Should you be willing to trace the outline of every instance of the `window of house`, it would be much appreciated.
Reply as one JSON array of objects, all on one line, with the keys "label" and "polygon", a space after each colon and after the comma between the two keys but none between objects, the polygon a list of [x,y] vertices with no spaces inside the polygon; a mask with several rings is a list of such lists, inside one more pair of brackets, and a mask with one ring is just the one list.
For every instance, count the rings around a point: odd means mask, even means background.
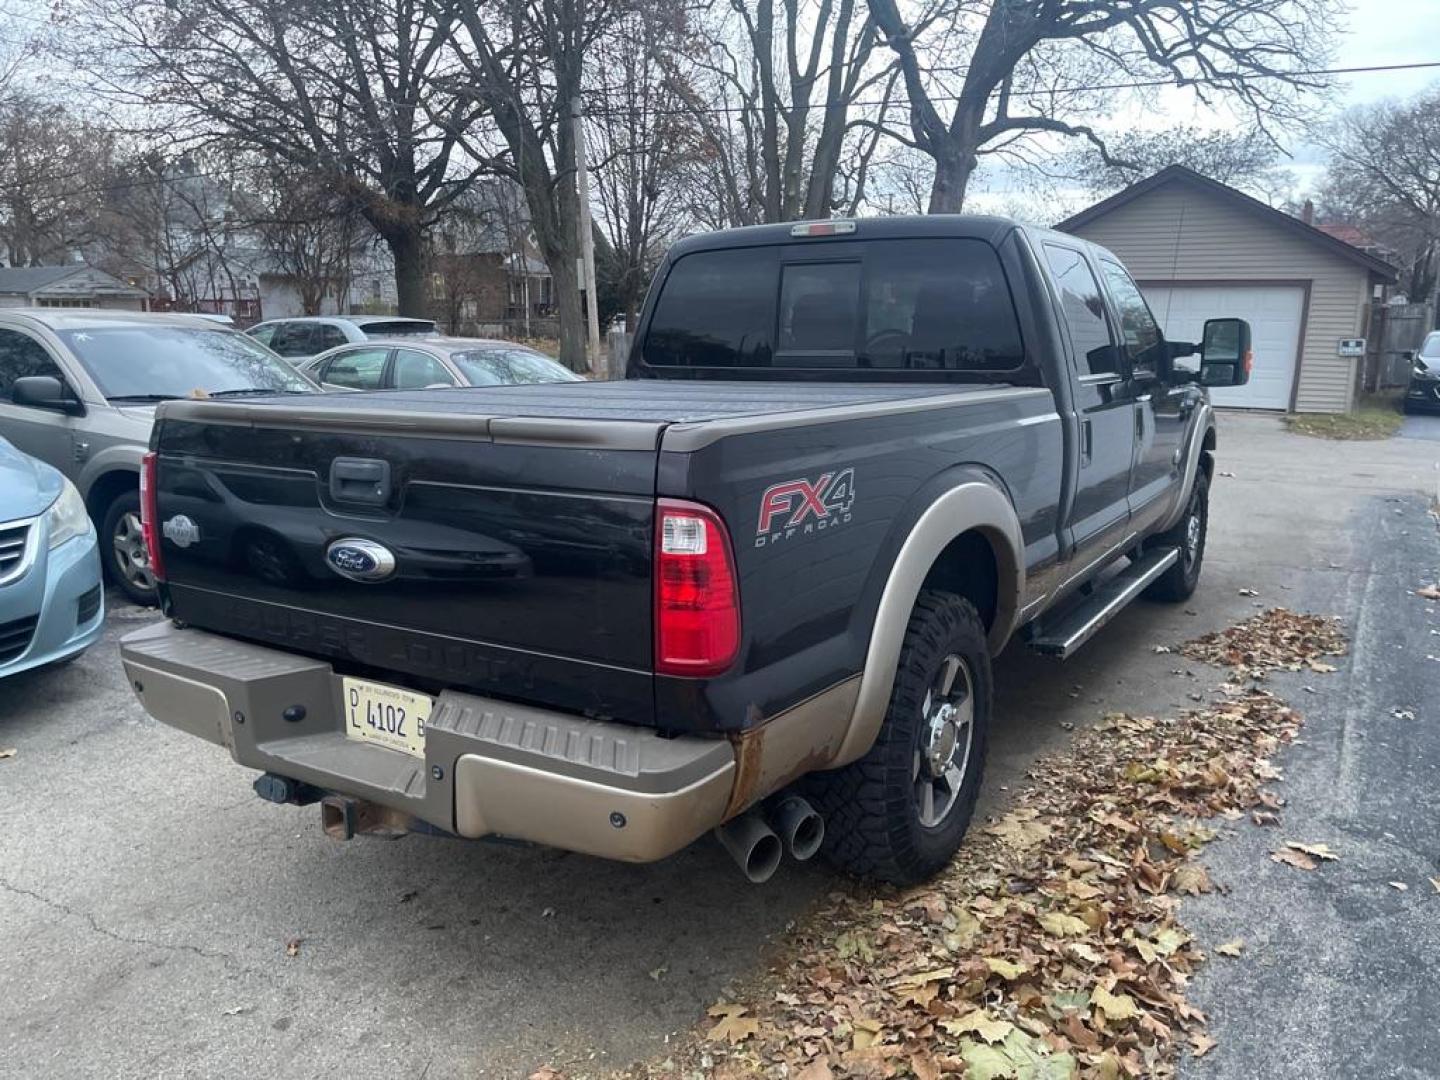
[{"label": "window of house", "polygon": [[1045,244],[1045,254],[1060,293],[1061,306],[1077,360],[1081,367],[1081,374],[1110,374],[1118,371],[1118,358],[1099,284],[1085,258],[1076,250],[1058,245]]},{"label": "window of house", "polygon": [[1101,259],[1101,268],[1120,319],[1125,348],[1133,370],[1152,373],[1158,371],[1160,351],[1163,347],[1163,335],[1139,288],[1125,269],[1113,261]]},{"label": "window of house", "polygon": [[65,382],[64,375],[41,343],[21,332],[0,328],[0,400],[11,401],[11,387],[17,378],[35,376],[50,376]]}]

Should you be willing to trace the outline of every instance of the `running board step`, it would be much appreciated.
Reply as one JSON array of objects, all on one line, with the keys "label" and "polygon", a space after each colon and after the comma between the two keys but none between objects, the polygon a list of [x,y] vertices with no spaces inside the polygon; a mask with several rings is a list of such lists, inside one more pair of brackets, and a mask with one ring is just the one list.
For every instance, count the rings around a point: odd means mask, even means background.
[{"label": "running board step", "polygon": [[1180,556],[1178,547],[1152,551],[1109,580],[1097,586],[1094,592],[1077,607],[1063,615],[1053,626],[1046,627],[1030,641],[1031,647],[1042,654],[1068,658],[1151,584],[1174,564]]}]

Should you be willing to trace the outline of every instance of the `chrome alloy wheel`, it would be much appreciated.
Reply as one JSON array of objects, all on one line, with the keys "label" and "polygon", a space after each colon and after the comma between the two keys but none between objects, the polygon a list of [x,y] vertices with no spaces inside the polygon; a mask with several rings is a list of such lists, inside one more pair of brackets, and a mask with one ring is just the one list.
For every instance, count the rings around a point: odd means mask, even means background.
[{"label": "chrome alloy wheel", "polygon": [[920,823],[924,828],[935,828],[942,824],[956,802],[966,775],[974,735],[974,702],[973,679],[966,661],[956,654],[949,654],[941,662],[937,676],[921,705],[922,721],[913,760],[912,778],[915,804]]}]

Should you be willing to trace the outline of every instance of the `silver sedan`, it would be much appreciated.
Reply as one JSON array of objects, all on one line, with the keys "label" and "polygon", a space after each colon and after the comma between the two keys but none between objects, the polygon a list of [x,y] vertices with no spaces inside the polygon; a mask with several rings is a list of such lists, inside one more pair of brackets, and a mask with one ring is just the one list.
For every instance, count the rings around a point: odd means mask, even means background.
[{"label": "silver sedan", "polygon": [[515,343],[488,339],[439,338],[420,341],[355,343],[337,347],[299,365],[299,370],[329,390],[351,391],[387,389],[417,389],[459,386],[483,386],[578,381],[582,377],[542,353]]}]

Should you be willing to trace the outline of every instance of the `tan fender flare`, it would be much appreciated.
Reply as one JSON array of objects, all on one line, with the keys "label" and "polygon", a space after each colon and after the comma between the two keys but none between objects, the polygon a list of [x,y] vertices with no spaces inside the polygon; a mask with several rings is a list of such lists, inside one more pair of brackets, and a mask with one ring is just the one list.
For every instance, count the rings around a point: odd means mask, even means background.
[{"label": "tan fender flare", "polygon": [[956,538],[969,531],[979,532],[989,543],[996,559],[998,580],[996,613],[988,634],[991,654],[998,654],[1013,632],[1025,591],[1024,545],[1018,517],[1006,494],[990,483],[974,481],[960,484],[944,493],[921,515],[898,552],[875,615],[862,678],[846,735],[831,767],[843,766],[863,756],[874,742],[887,711],[905,631],[925,578],[945,548]]}]

